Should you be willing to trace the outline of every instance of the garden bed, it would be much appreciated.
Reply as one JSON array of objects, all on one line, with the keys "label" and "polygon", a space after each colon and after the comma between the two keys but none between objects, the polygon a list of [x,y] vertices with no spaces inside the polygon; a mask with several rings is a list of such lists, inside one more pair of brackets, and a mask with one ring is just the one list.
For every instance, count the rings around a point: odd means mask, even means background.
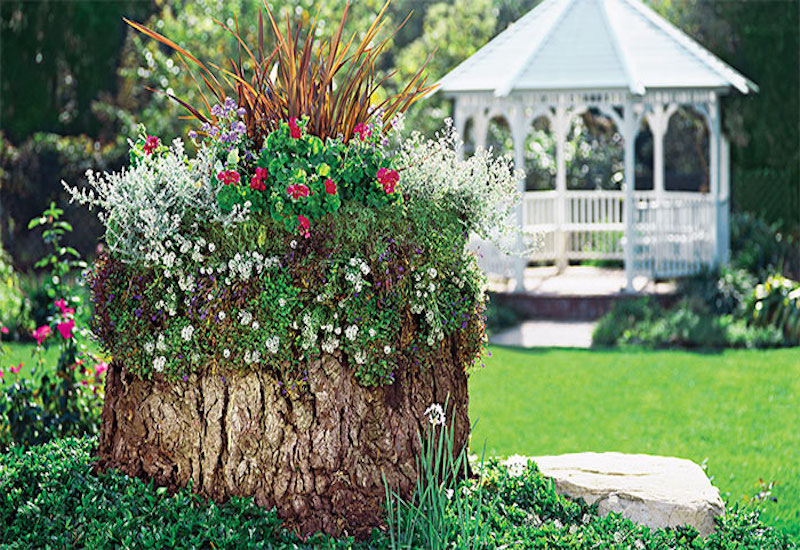
[{"label": "garden bed", "polygon": [[[93,440],[65,439],[25,451],[19,449],[0,456],[0,490],[5,496],[0,503],[0,521],[5,527],[0,533],[0,544],[12,549],[37,547],[136,548],[245,548],[298,549],[307,548],[372,549],[401,547],[384,528],[375,529],[368,540],[359,542],[351,538],[333,538],[318,534],[302,540],[286,530],[274,512],[256,505],[252,499],[235,498],[220,507],[182,489],[173,494],[112,471],[100,477],[91,473]],[[475,533],[487,533],[485,540],[457,540],[462,528],[456,523],[458,515],[452,504],[444,506],[444,537],[454,548],[610,548],[720,550],[729,548],[792,549],[797,547],[787,535],[760,522],[758,511],[733,506],[718,522],[717,530],[705,540],[690,528],[652,530],[615,515],[600,518],[592,508],[555,494],[552,483],[542,476],[532,463],[512,478],[498,462],[490,461],[483,472],[481,492],[475,479],[464,484],[462,490],[472,494],[479,512],[463,527]],[[422,538],[404,542],[415,548],[430,548]]]}]

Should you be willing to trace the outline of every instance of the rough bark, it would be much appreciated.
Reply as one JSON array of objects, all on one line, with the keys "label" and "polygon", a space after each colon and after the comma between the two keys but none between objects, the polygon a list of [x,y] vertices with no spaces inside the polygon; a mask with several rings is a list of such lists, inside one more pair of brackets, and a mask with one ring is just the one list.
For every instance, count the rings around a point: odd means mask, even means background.
[{"label": "rough bark", "polygon": [[279,516],[303,536],[319,531],[334,535],[364,536],[383,519],[384,474],[389,484],[408,495],[416,479],[416,461],[420,451],[417,432],[425,427],[424,411],[430,404],[448,401],[447,420],[454,422],[456,449],[466,444],[469,430],[466,373],[453,348],[454,342],[445,342],[439,359],[428,366],[398,369],[394,384],[377,389],[360,386],[340,357],[326,355],[308,365],[308,389],[295,395],[283,395],[277,379],[266,370],[238,370],[190,375],[187,381],[142,380],[114,362],[107,373],[98,468],[114,468],[171,489],[192,484],[192,491],[221,503],[232,496],[252,496],[259,505],[277,509]]}]

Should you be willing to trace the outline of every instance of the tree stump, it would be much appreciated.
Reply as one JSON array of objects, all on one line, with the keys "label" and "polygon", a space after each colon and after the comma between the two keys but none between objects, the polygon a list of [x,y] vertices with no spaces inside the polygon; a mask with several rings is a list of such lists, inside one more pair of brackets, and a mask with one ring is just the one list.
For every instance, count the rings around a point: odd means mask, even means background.
[{"label": "tree stump", "polygon": [[397,369],[394,384],[380,388],[359,386],[342,355],[326,355],[308,364],[308,389],[286,394],[268,369],[206,369],[205,374],[191,373],[185,381],[142,380],[115,362],[107,373],[98,462],[99,469],[113,468],[172,489],[192,484],[192,491],[221,503],[233,496],[252,496],[259,505],[275,509],[288,526],[305,536],[319,531],[332,535],[365,536],[383,521],[385,492],[383,478],[402,494],[409,495],[416,480],[420,444],[417,432],[427,429],[426,407],[447,401],[447,421],[453,424],[456,451],[467,443],[469,430],[466,365],[456,353],[457,335],[444,341],[437,357],[424,366],[404,365]]}]

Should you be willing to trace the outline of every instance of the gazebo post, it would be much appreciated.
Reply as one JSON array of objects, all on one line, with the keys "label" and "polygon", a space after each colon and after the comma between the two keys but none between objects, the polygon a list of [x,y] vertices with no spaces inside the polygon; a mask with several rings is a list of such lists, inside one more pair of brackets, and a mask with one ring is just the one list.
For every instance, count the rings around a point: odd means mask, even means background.
[{"label": "gazebo post", "polygon": [[723,265],[728,263],[730,259],[730,152],[729,143],[726,137],[721,134],[720,138],[720,215],[719,250],[720,261]]},{"label": "gazebo post", "polygon": [[464,160],[464,142],[466,138],[466,125],[469,117],[459,98],[454,99],[453,114],[453,125],[458,137],[457,151],[458,153],[459,159]]},{"label": "gazebo post", "polygon": [[567,189],[566,174],[566,160],[565,153],[566,139],[570,124],[570,112],[563,104],[560,97],[559,102],[555,109],[553,128],[556,140],[556,163],[557,167],[556,182],[556,200],[555,256],[556,268],[559,273],[563,272],[567,266],[567,241],[564,227],[567,221],[567,208],[566,193]]},{"label": "gazebo post", "polygon": [[[525,229],[524,208],[525,204],[524,195],[526,188],[526,182],[524,178],[517,183],[517,191],[523,199],[517,206],[517,221],[520,231],[517,238],[516,247],[518,255],[514,260],[515,276],[516,281],[515,292],[525,292],[525,269],[527,265],[527,258],[524,254],[524,233]],[[514,107],[513,115],[510,119],[514,151],[515,170],[525,170],[525,144],[528,133],[528,128],[524,106],[518,102]]]},{"label": "gazebo post", "polygon": [[654,180],[654,192],[656,199],[659,203],[664,199],[665,190],[664,139],[669,126],[669,121],[672,115],[677,111],[677,104],[666,104],[659,102],[652,106],[652,110],[647,116],[648,125],[651,131],[653,140]]},{"label": "gazebo post", "polygon": [[720,214],[722,205],[719,181],[720,169],[720,118],[719,105],[716,94],[712,93],[707,106],[710,120],[709,160],[710,168],[710,193],[713,203],[713,216],[712,225],[714,249],[713,258],[714,265],[719,266],[721,262],[721,236],[722,232],[720,226],[722,216]]},{"label": "gazebo post", "polygon": [[624,104],[623,113],[624,167],[624,189],[625,241],[624,258],[626,282],[625,292],[634,292],[633,280],[634,274],[634,223],[635,207],[634,203],[635,175],[635,148],[636,126],[637,117],[633,110],[633,103],[629,100]]}]

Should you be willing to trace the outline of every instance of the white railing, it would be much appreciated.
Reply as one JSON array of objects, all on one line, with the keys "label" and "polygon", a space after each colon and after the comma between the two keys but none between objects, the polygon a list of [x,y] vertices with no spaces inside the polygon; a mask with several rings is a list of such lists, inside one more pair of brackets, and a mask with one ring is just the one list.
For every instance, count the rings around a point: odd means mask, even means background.
[{"label": "white railing", "polygon": [[[540,191],[526,192],[523,199],[523,230],[530,240],[537,244],[527,255],[529,261],[552,261],[559,265],[566,265],[569,260],[623,260],[625,243],[624,191],[568,191],[561,197],[554,191]],[[681,192],[664,192],[659,200],[653,191],[637,191],[635,195],[633,229],[634,272],[652,277],[673,277],[696,273],[713,262],[715,250],[715,203],[708,194]],[[471,245],[481,253],[480,264],[486,272],[499,277],[510,278],[514,272],[514,259],[488,243],[475,241]]]},{"label": "white railing", "polygon": [[[526,192],[523,200],[524,206],[524,231],[532,235],[540,235],[542,246],[530,255],[531,260],[545,261],[597,259],[622,259],[623,254],[622,250],[624,195],[621,191],[568,191],[561,200],[555,191],[544,191],[540,192]],[[558,210],[562,210],[561,217]]]},{"label": "white railing", "polygon": [[689,275],[697,273],[711,265],[714,259],[715,248],[715,203],[708,195],[697,193],[671,193],[667,192],[660,200],[653,196],[637,197],[634,208],[634,271],[656,277],[672,277]]}]

